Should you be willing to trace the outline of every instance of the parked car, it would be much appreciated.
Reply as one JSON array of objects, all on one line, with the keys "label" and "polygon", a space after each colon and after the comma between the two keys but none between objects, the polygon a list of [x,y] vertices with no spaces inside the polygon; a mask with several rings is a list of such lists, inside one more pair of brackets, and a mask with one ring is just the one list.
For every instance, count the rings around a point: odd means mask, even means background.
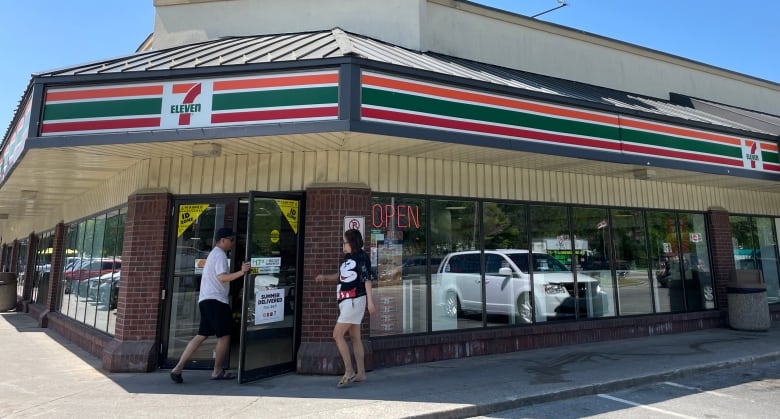
[{"label": "parked car", "polygon": [[[533,274],[529,273],[529,252],[525,250],[485,250],[485,305],[487,314],[516,316],[520,322],[529,323],[533,320],[532,314],[535,310],[537,321],[558,317],[573,317],[577,298],[581,316],[599,317],[611,311],[606,294],[600,288],[598,280],[581,273],[577,273],[577,288],[575,292],[573,273],[557,259],[546,253],[532,252]],[[479,251],[466,251],[447,254],[439,266],[434,279],[445,314],[450,317],[457,317],[462,314],[471,312],[482,313],[482,286]],[[531,285],[533,275],[533,293]]]},{"label": "parked car", "polygon": [[81,263],[75,262],[70,269],[66,269],[64,276],[65,285],[64,286],[64,292],[69,293],[74,292],[78,295],[86,295],[87,286],[85,280],[95,277],[98,277],[104,274],[114,272],[120,269],[122,263],[120,259],[108,258],[100,258],[96,259],[83,259]]},{"label": "parked car", "polygon": [[94,277],[82,282],[87,284],[86,296],[88,300],[96,301],[100,307],[109,310],[116,308],[119,286],[120,282],[121,270],[117,270],[102,275],[98,277]]}]

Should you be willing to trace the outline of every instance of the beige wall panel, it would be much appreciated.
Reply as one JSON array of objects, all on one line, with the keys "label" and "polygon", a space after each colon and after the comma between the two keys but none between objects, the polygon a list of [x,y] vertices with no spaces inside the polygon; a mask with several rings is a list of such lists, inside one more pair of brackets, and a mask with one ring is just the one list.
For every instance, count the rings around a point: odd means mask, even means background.
[{"label": "beige wall panel", "polygon": [[399,169],[402,174],[403,172],[402,181],[398,186],[407,190],[410,190],[411,194],[411,184],[413,177],[411,173],[413,167],[412,164],[413,163],[409,158],[403,157],[399,157]]},{"label": "beige wall panel", "polygon": [[214,186],[214,190],[218,192],[231,192],[235,191],[235,181],[237,168],[235,164],[235,155],[230,155],[223,158],[214,159],[214,179],[212,183]]},{"label": "beige wall panel", "polygon": [[435,194],[436,190],[436,178],[439,173],[437,170],[436,160],[432,159],[426,159],[426,172],[425,177],[426,185],[425,189],[427,194]]},{"label": "beige wall panel", "polygon": [[182,184],[182,175],[183,159],[171,159],[170,172],[169,182],[168,186],[171,193],[176,194],[181,194]]},{"label": "beige wall panel", "polygon": [[284,183],[282,179],[285,175],[285,169],[289,169],[284,164],[283,159],[284,153],[274,153],[268,155],[268,169],[267,173],[268,183],[268,191],[278,191],[283,187]]},{"label": "beige wall panel", "polygon": [[202,182],[202,175],[204,170],[203,165],[203,158],[192,158],[192,163],[190,173],[190,194],[199,194],[203,193]]},{"label": "beige wall panel", "polygon": [[260,154],[258,157],[257,189],[261,191],[269,191],[269,176],[270,156],[269,154]]},{"label": "beige wall panel", "polygon": [[414,168],[414,180],[415,189],[414,193],[425,194],[425,159],[415,157],[414,160],[415,163]]},{"label": "beige wall panel", "polygon": [[[399,173],[395,175],[392,174],[390,163],[391,156],[387,156],[383,155],[378,157],[377,164],[374,168],[377,172],[378,179],[377,185],[384,190],[393,190],[390,185],[398,181],[398,177],[403,175]],[[354,181],[356,182],[360,182],[359,178]]]},{"label": "beige wall panel", "polygon": [[238,191],[248,191],[247,182],[247,167],[248,155],[237,155],[234,164],[236,169],[235,190]]},{"label": "beige wall panel", "polygon": [[159,158],[152,158],[149,162],[149,185],[152,187],[156,187],[161,184],[160,178],[161,162]]},{"label": "beige wall panel", "polygon": [[259,156],[256,154],[251,154],[247,156],[247,165],[245,173],[246,183],[246,190],[249,191],[258,190],[258,181],[259,173],[258,175],[259,165]]},{"label": "beige wall panel", "polygon": [[[372,166],[370,158],[373,156],[373,153],[358,153],[359,168],[359,172],[360,176],[359,181],[362,183],[368,183],[363,179],[365,179],[365,174],[371,173],[372,169],[376,171],[376,166]],[[384,176],[391,177],[397,177],[397,173],[395,176],[390,176],[390,172]]]}]

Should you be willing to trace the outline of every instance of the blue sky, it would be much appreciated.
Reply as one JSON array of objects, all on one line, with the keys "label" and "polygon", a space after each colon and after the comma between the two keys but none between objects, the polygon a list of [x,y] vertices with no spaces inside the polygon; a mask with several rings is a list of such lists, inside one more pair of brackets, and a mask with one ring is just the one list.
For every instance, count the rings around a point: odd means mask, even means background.
[{"label": "blue sky", "polygon": [[[780,83],[780,56],[777,45],[780,35],[780,2],[747,0],[567,0],[567,6],[538,17],[538,19],[635,44],[757,77]],[[154,20],[153,0],[26,0],[5,2],[3,6],[3,21],[0,27],[0,54],[3,58],[0,73],[3,83],[0,93],[0,133],[5,133],[20,99],[33,73],[132,53],[153,30]],[[486,0],[476,2],[515,13],[530,16],[558,6],[557,0]]]}]

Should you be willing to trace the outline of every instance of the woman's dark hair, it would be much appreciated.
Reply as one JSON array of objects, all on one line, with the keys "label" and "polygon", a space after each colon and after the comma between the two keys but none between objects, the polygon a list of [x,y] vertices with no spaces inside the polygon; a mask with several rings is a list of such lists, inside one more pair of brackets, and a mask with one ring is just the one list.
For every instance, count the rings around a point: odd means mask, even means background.
[{"label": "woman's dark hair", "polygon": [[344,237],[349,245],[352,253],[356,253],[363,249],[364,244],[363,240],[362,235],[357,229],[350,229],[344,232]]}]

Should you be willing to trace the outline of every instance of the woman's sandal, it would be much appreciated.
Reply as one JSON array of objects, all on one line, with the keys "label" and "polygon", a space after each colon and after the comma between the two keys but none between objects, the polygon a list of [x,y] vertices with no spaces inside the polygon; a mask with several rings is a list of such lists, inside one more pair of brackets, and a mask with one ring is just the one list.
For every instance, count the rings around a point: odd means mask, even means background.
[{"label": "woman's sandal", "polygon": [[350,376],[348,376],[345,374],[340,380],[337,386],[337,387],[341,388],[342,387],[348,386],[356,382],[357,376],[358,375],[354,374]]}]

